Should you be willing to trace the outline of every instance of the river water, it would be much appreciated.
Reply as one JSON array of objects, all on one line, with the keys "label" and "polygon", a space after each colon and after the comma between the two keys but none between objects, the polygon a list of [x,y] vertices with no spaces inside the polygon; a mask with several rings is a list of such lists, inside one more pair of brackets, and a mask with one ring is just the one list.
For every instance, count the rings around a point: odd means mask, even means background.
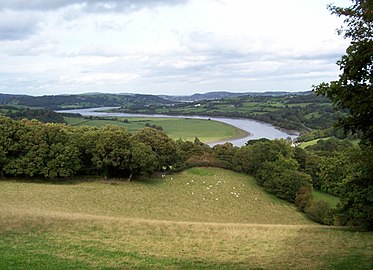
[{"label": "river water", "polygon": [[181,116],[154,114],[155,115],[143,114],[115,113],[109,112],[103,112],[106,110],[112,109],[117,107],[102,107],[100,108],[77,109],[71,110],[61,110],[55,112],[66,113],[78,113],[84,116],[91,116],[114,117],[153,117],[182,118],[209,119],[225,123],[236,127],[249,133],[249,135],[242,138],[237,139],[225,140],[213,143],[209,143],[210,147],[217,144],[222,144],[226,142],[230,142],[236,146],[243,146],[248,140],[255,139],[265,138],[270,139],[278,139],[282,138],[284,139],[288,138],[295,139],[298,134],[291,132],[284,131],[277,128],[270,124],[253,120],[248,119],[230,118],[212,117],[210,118],[206,116]]}]

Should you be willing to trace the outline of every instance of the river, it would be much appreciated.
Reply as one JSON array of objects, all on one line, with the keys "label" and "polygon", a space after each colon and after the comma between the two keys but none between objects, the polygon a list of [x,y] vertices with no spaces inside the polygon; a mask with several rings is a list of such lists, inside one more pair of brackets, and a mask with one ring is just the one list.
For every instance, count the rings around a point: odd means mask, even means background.
[{"label": "river", "polygon": [[291,133],[277,128],[270,124],[253,120],[248,119],[230,118],[212,117],[202,116],[180,116],[156,114],[151,115],[147,114],[114,113],[110,112],[103,112],[106,110],[112,109],[117,107],[102,107],[100,108],[77,109],[69,110],[60,110],[55,112],[64,113],[77,113],[83,116],[121,117],[156,117],[179,118],[209,119],[229,124],[236,127],[249,133],[249,135],[242,138],[229,140],[225,140],[213,143],[209,143],[210,146],[227,142],[231,142],[234,146],[243,146],[248,140],[255,139],[265,138],[270,139],[290,138],[295,139],[298,134]]}]

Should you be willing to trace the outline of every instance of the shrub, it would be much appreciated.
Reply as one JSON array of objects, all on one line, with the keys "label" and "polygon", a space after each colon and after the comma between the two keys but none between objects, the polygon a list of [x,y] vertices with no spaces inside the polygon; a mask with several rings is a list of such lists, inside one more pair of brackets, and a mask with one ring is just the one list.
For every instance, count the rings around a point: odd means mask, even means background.
[{"label": "shrub", "polygon": [[310,206],[312,202],[312,189],[309,187],[301,187],[298,191],[295,199],[295,203],[298,208],[302,211],[304,212],[306,208],[310,207]]},{"label": "shrub", "polygon": [[319,223],[324,224],[331,225],[332,223],[332,215],[331,217],[332,212],[331,212],[329,204],[326,201],[322,200],[318,200],[316,201],[312,201],[309,207],[305,208],[305,213],[313,220]]}]

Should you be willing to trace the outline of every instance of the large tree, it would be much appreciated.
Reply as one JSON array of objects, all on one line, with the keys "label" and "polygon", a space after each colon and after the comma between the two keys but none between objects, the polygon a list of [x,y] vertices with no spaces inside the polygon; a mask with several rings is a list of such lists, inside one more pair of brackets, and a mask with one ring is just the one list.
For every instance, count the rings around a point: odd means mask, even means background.
[{"label": "large tree", "polygon": [[346,54],[336,63],[340,66],[341,73],[339,80],[328,83],[322,83],[314,88],[316,93],[327,97],[335,104],[338,109],[344,110],[348,110],[349,114],[348,116],[340,120],[339,124],[347,131],[362,132],[363,138],[373,145],[373,91],[372,86],[373,78],[372,74],[373,52],[373,0],[353,0],[353,5],[346,8],[338,7],[330,5],[329,8],[333,14],[345,18],[346,28],[339,29],[339,33],[352,41],[346,50]]},{"label": "large tree", "polygon": [[338,109],[348,110],[348,116],[338,122],[346,131],[361,132],[363,140],[361,144],[361,155],[352,160],[356,165],[356,169],[345,178],[344,185],[341,191],[341,202],[339,208],[339,214],[343,223],[365,226],[373,230],[373,164],[372,160],[373,148],[373,91],[372,86],[373,78],[372,74],[373,52],[373,0],[353,0],[352,6],[345,8],[333,6],[328,6],[332,13],[338,16],[344,16],[346,27],[340,30],[340,34],[351,40],[351,42],[342,58],[337,63],[342,71],[339,80],[328,83],[323,83],[315,87],[316,93],[326,96],[335,104]]}]

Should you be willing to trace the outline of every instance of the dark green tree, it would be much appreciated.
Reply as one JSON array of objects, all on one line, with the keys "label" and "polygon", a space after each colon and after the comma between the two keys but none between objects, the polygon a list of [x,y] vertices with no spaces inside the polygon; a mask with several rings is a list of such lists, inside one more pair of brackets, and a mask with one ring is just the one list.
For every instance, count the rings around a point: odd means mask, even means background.
[{"label": "dark green tree", "polygon": [[156,154],[152,150],[150,146],[143,143],[135,142],[130,145],[130,149],[131,155],[129,163],[129,170],[131,174],[138,175],[142,175],[149,176],[156,171],[159,165],[157,159]]},{"label": "dark green tree", "polygon": [[231,169],[232,167],[234,155],[238,148],[232,145],[234,144],[227,142],[223,144],[221,144],[215,145],[213,148],[214,153],[220,162],[222,167]]},{"label": "dark green tree", "polygon": [[130,134],[123,128],[117,126],[111,125],[107,125],[99,130],[95,143],[92,148],[92,164],[96,167],[97,171],[101,171],[105,177],[109,177],[116,174],[128,173],[131,155],[130,148]]},{"label": "dark green tree", "polygon": [[159,168],[172,166],[178,162],[180,158],[176,147],[176,143],[162,131],[151,128],[145,128],[140,130],[133,135],[133,142],[140,142],[145,144],[151,147],[152,151],[156,154],[157,160],[158,160]]},{"label": "dark green tree", "polygon": [[314,88],[317,94],[323,95],[329,98],[339,110],[348,110],[349,115],[339,121],[339,125],[343,127],[346,131],[361,132],[363,140],[362,145],[362,154],[360,158],[360,163],[356,170],[346,180],[343,188],[341,191],[341,201],[339,209],[339,214],[343,222],[356,225],[361,225],[373,229],[373,206],[373,171],[372,167],[373,131],[373,91],[372,87],[373,77],[372,71],[373,57],[373,0],[353,0],[353,5],[349,7],[345,8],[333,6],[328,6],[334,15],[345,17],[346,28],[340,30],[340,34],[352,41],[344,54],[338,64],[342,72],[337,81],[333,81],[329,83],[322,83]]},{"label": "dark green tree", "polygon": [[328,97],[338,109],[343,110],[348,109],[349,115],[338,122],[346,130],[350,130],[354,132],[361,131],[365,139],[373,145],[373,91],[372,87],[373,77],[372,71],[373,57],[373,1],[369,0],[353,0],[353,5],[347,8],[332,6],[328,6],[332,13],[340,17],[343,16],[345,19],[346,28],[342,28],[339,33],[344,35],[344,37],[352,40],[343,57],[337,63],[343,73],[339,76],[339,80],[328,83],[322,83],[313,89],[318,94]]},{"label": "dark green tree", "polygon": [[233,158],[233,166],[236,170],[247,173],[255,175],[258,170],[264,162],[273,161],[277,161],[280,157],[291,158],[294,154],[294,150],[286,140],[281,139],[272,141],[268,140],[258,140],[253,144],[242,147],[238,150],[236,152]]}]

